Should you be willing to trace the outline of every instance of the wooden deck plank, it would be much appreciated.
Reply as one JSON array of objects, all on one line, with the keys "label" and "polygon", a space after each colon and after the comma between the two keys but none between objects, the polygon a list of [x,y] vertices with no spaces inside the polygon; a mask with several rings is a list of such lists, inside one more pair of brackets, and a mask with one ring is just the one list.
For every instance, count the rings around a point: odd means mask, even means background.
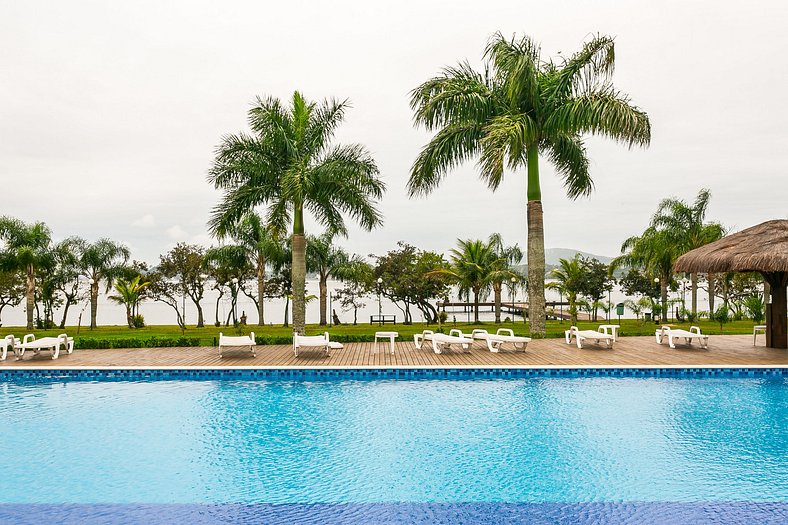
[{"label": "wooden deck plank", "polygon": [[373,366],[386,368],[399,366],[422,367],[490,366],[521,367],[573,366],[582,367],[607,366],[631,367],[648,366],[788,366],[788,351],[752,345],[752,337],[746,335],[712,336],[708,350],[682,347],[671,349],[666,345],[658,345],[652,337],[626,337],[619,340],[612,350],[591,345],[582,349],[567,344],[561,339],[532,340],[525,352],[507,350],[493,354],[480,342],[475,343],[468,354],[454,348],[437,355],[426,345],[419,351],[411,339],[396,342],[394,355],[390,354],[388,341],[380,342],[376,353],[374,343],[347,343],[328,358],[321,352],[309,349],[296,358],[290,345],[257,346],[257,358],[244,351],[226,352],[224,358],[219,358],[217,347],[89,350],[76,350],[72,355],[62,354],[58,360],[51,360],[48,353],[26,354],[24,360],[18,362],[11,356],[5,361],[0,361],[0,367],[22,366],[56,368],[69,367],[214,367],[263,366],[272,367]]}]

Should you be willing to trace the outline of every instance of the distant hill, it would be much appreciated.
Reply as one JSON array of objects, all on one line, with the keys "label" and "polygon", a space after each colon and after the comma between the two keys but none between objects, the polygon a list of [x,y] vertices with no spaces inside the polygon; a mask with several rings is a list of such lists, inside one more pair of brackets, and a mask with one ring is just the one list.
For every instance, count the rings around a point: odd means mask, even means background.
[{"label": "distant hill", "polygon": [[[549,274],[550,270],[558,265],[561,258],[567,259],[571,259],[577,254],[587,258],[594,258],[605,264],[609,264],[613,259],[612,257],[597,255],[573,249],[561,248],[551,248],[546,250],[545,257],[546,273]],[[515,265],[515,269],[524,275],[527,274],[527,264]]]},{"label": "distant hill", "polygon": [[563,258],[569,260],[579,253],[583,257],[596,259],[605,264],[609,264],[613,259],[613,257],[602,256],[588,253],[577,250],[564,248],[551,248],[546,250],[545,257],[547,265],[552,265],[554,266],[559,264],[559,259]]}]

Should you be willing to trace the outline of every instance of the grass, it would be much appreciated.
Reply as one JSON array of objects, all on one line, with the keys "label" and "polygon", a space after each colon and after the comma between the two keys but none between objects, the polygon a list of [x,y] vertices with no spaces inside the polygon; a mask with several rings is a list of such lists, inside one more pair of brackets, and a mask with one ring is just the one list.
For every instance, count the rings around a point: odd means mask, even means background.
[{"label": "grass", "polygon": [[[253,331],[258,338],[281,340],[291,337],[292,328],[272,325],[261,326],[249,325],[242,330],[231,327],[223,327],[207,326],[203,328],[189,327],[182,333],[179,327],[175,326],[160,325],[131,330],[125,326],[100,326],[93,330],[82,327],[78,334],[75,325],[63,329],[41,330],[33,330],[37,337],[56,335],[63,332],[75,337],[79,346],[79,339],[134,339],[147,340],[152,338],[167,339],[183,338],[198,339],[201,346],[213,346],[218,339],[219,331],[232,336]],[[329,326],[307,325],[306,334],[313,335],[328,331],[334,337],[347,337],[351,340],[365,339],[371,341],[376,330],[398,331],[401,340],[412,339],[413,334],[418,333],[425,329],[437,330],[437,325],[433,324],[416,323],[411,325],[387,324],[382,327],[366,324]],[[496,324],[492,322],[471,323],[461,322],[444,324],[444,331],[448,333],[450,329],[457,328],[467,333],[478,327],[494,332],[499,327],[512,328],[516,335],[529,335],[528,325],[521,322]],[[632,319],[622,319],[619,334],[624,336],[653,335],[655,328],[659,326],[652,323],[645,323]],[[755,323],[750,320],[730,322],[723,327],[723,334],[752,334],[752,329]],[[547,321],[547,338],[564,337],[564,330],[569,329],[569,322]],[[720,334],[720,324],[704,320],[696,323],[705,334],[714,335]],[[0,338],[11,333],[19,337],[29,332],[23,327],[0,327]],[[595,329],[606,321],[602,320],[598,322],[578,322],[580,329]],[[689,323],[668,323],[674,327],[689,328]]]}]

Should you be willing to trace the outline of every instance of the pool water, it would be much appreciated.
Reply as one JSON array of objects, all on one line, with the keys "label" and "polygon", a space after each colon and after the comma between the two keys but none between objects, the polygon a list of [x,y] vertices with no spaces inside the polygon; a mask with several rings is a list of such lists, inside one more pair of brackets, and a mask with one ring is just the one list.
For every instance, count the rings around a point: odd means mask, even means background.
[{"label": "pool water", "polygon": [[0,427],[6,448],[0,459],[0,519],[61,511],[68,515],[126,516],[128,522],[148,507],[159,517],[178,512],[220,522],[225,510],[238,519],[291,517],[301,509],[317,521],[411,521],[416,517],[468,522],[468,516],[509,517],[515,522],[522,511],[547,516],[560,511],[581,520],[583,516],[635,516],[646,508],[646,522],[697,510],[713,521],[719,509],[740,508],[730,516],[757,516],[761,522],[788,520],[788,380],[784,378],[591,378],[448,380],[212,381],[48,382],[0,382]]}]

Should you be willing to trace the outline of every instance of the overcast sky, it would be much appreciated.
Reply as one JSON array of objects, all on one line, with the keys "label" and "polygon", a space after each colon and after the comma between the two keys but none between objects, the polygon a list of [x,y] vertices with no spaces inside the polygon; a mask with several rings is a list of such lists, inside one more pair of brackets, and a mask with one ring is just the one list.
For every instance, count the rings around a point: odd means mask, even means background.
[{"label": "overcast sky", "polygon": [[401,239],[422,248],[444,251],[458,238],[485,237],[497,230],[508,242],[526,243],[524,172],[510,172],[494,194],[478,179],[472,163],[454,170],[436,193],[425,199],[409,200],[404,189],[412,162],[429,135],[413,127],[407,92],[446,66],[466,58],[478,66],[487,38],[495,32],[528,34],[543,44],[543,56],[574,53],[593,32],[616,36],[616,86],[649,114],[654,129],[651,148],[634,151],[605,140],[588,140],[596,191],[589,199],[569,201],[549,164],[541,162],[546,247],[569,247],[603,255],[617,255],[622,239],[642,231],[661,197],[676,196],[691,200],[703,186],[713,190],[709,217],[737,230],[768,219],[786,217],[788,146],[786,90],[788,85],[788,2],[674,1],[395,1],[342,0],[329,2],[193,1],[0,1],[0,213],[49,223],[57,240],[75,234],[90,239],[106,236],[128,243],[137,259],[152,261],[178,241],[211,243],[204,223],[220,195],[205,182],[215,147],[223,134],[246,130],[246,112],[257,94],[288,98],[298,88],[310,99],[349,98],[353,106],[338,134],[338,141],[363,143],[372,151],[389,189],[381,205],[386,226],[369,234],[354,228],[342,245],[359,254],[383,253]]}]

